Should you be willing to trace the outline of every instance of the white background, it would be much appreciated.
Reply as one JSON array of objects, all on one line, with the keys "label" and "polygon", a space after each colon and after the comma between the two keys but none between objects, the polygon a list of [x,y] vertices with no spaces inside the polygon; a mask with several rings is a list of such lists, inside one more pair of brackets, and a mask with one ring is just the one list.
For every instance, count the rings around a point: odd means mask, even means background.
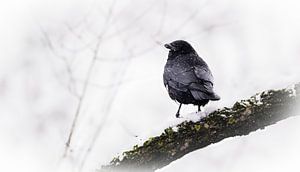
[{"label": "white background", "polygon": [[[25,172],[48,171],[92,171],[109,162],[113,157],[152,136],[159,135],[164,128],[182,121],[174,118],[178,105],[169,98],[162,82],[163,67],[167,58],[167,50],[161,45],[180,38],[190,42],[209,65],[215,78],[215,89],[222,99],[218,102],[211,103],[206,107],[206,111],[233,105],[235,101],[245,98],[264,90],[274,88],[282,88],[300,81],[299,73],[300,37],[300,3],[295,0],[248,0],[244,1],[232,0],[213,1],[147,0],[122,0],[117,1],[69,0],[19,0],[6,1],[2,0],[0,7],[0,150],[0,171],[21,171]],[[299,118],[291,118],[244,137],[231,138],[189,154],[158,171],[219,171],[229,172],[252,171],[299,171],[299,122]],[[100,39],[101,41],[97,59],[92,70],[71,145],[72,151],[66,159],[61,158],[78,102],[77,94],[81,94],[96,43]],[[181,111],[187,119],[198,108],[186,105]],[[87,151],[93,142],[92,152]],[[96,40],[101,33],[103,37]]]}]

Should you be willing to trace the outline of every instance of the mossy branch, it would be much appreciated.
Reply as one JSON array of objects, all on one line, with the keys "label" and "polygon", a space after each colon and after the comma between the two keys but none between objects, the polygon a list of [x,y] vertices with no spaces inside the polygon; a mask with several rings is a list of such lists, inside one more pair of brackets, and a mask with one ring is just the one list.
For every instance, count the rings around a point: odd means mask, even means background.
[{"label": "mossy branch", "polygon": [[154,171],[169,164],[173,161],[195,150],[200,149],[229,137],[247,135],[251,132],[259,129],[263,129],[267,126],[289,117],[298,115],[296,109],[299,103],[300,83],[289,88],[278,90],[270,90],[259,93],[246,100],[243,100],[235,103],[232,108],[225,108],[217,110],[211,113],[206,117],[197,122],[186,121],[172,128],[168,128],[159,136],[148,139],[142,146],[134,146],[133,150],[124,152],[122,158],[118,157],[113,159],[108,166],[102,166],[100,170],[101,172],[112,171]]}]

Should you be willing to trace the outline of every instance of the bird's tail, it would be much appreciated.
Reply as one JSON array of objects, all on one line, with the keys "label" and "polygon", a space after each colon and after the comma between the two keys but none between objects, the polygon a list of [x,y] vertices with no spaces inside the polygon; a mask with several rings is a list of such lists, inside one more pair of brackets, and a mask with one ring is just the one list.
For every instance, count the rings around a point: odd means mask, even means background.
[{"label": "bird's tail", "polygon": [[208,100],[215,101],[220,100],[220,96],[219,96],[213,92],[211,93],[207,93],[199,91],[194,90],[192,91],[191,92],[193,97],[197,100]]},{"label": "bird's tail", "polygon": [[213,93],[213,94],[210,99],[210,100],[215,101],[216,101],[220,100],[220,96],[215,93]]}]

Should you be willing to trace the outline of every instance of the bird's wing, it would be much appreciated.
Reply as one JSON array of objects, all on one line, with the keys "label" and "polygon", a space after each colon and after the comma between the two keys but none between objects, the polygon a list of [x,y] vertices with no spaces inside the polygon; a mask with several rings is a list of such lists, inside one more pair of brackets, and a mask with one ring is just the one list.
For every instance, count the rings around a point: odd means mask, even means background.
[{"label": "bird's wing", "polygon": [[195,99],[202,100],[204,99],[217,100],[219,99],[219,96],[214,93],[213,88],[213,77],[210,71],[207,66],[199,66],[189,67],[183,66],[177,65],[179,66],[166,67],[164,73],[164,84],[166,88],[171,87],[179,91],[183,91],[185,92],[190,91],[195,98]]},{"label": "bird's wing", "polygon": [[213,77],[211,73],[211,72],[207,66],[203,66],[204,65],[200,66],[194,66],[193,69],[194,75],[196,76],[197,80],[197,82],[192,82],[190,85],[190,89],[201,91],[207,93],[213,93]]},{"label": "bird's wing", "polygon": [[211,91],[213,87],[212,83],[213,83],[212,79],[212,75],[210,73],[209,69],[206,70],[205,68],[197,67],[189,67],[185,65],[175,65],[171,67],[166,67],[164,73],[164,85],[167,86],[174,88],[181,91],[187,91],[187,89],[200,90],[204,91],[205,92],[209,92]]},{"label": "bird's wing", "polygon": [[180,91],[188,91],[188,88],[191,82],[192,81],[196,81],[197,79],[195,75],[192,73],[194,73],[192,68],[187,68],[189,69],[184,68],[181,66],[173,66],[171,67],[166,67],[164,73],[163,78],[164,76],[164,84],[166,87],[168,86]]},{"label": "bird's wing", "polygon": [[200,66],[195,66],[194,68],[194,72],[198,79],[201,80],[208,82],[209,82],[213,83],[213,77],[211,73],[211,72],[207,66],[203,65],[202,66],[198,65]]},{"label": "bird's wing", "polygon": [[207,66],[195,66],[194,69],[195,74],[197,77],[199,81],[198,83],[191,83],[190,86],[190,90],[193,95],[196,99],[203,99],[218,100],[221,98],[213,92],[213,77],[211,73],[211,72]]}]

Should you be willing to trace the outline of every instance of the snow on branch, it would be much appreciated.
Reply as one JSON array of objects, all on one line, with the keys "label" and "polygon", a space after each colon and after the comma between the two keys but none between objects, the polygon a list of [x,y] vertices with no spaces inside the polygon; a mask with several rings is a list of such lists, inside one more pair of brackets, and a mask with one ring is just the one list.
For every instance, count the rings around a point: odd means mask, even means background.
[{"label": "snow on branch", "polygon": [[101,167],[100,172],[116,171],[148,171],[154,171],[165,166],[187,154],[195,150],[203,148],[213,143],[216,143],[226,138],[230,137],[246,135],[259,129],[264,129],[266,126],[274,124],[289,117],[298,115],[299,110],[297,110],[299,103],[300,83],[288,88],[279,90],[270,90],[259,93],[246,100],[242,100],[236,103],[230,108],[225,107],[225,108],[217,110],[211,113],[206,117],[197,122],[187,121],[177,125],[176,129],[170,127],[164,130],[164,132],[159,136],[150,138],[140,146],[134,146],[132,150],[124,152],[122,157],[117,157],[112,160],[109,165],[103,166]]}]

